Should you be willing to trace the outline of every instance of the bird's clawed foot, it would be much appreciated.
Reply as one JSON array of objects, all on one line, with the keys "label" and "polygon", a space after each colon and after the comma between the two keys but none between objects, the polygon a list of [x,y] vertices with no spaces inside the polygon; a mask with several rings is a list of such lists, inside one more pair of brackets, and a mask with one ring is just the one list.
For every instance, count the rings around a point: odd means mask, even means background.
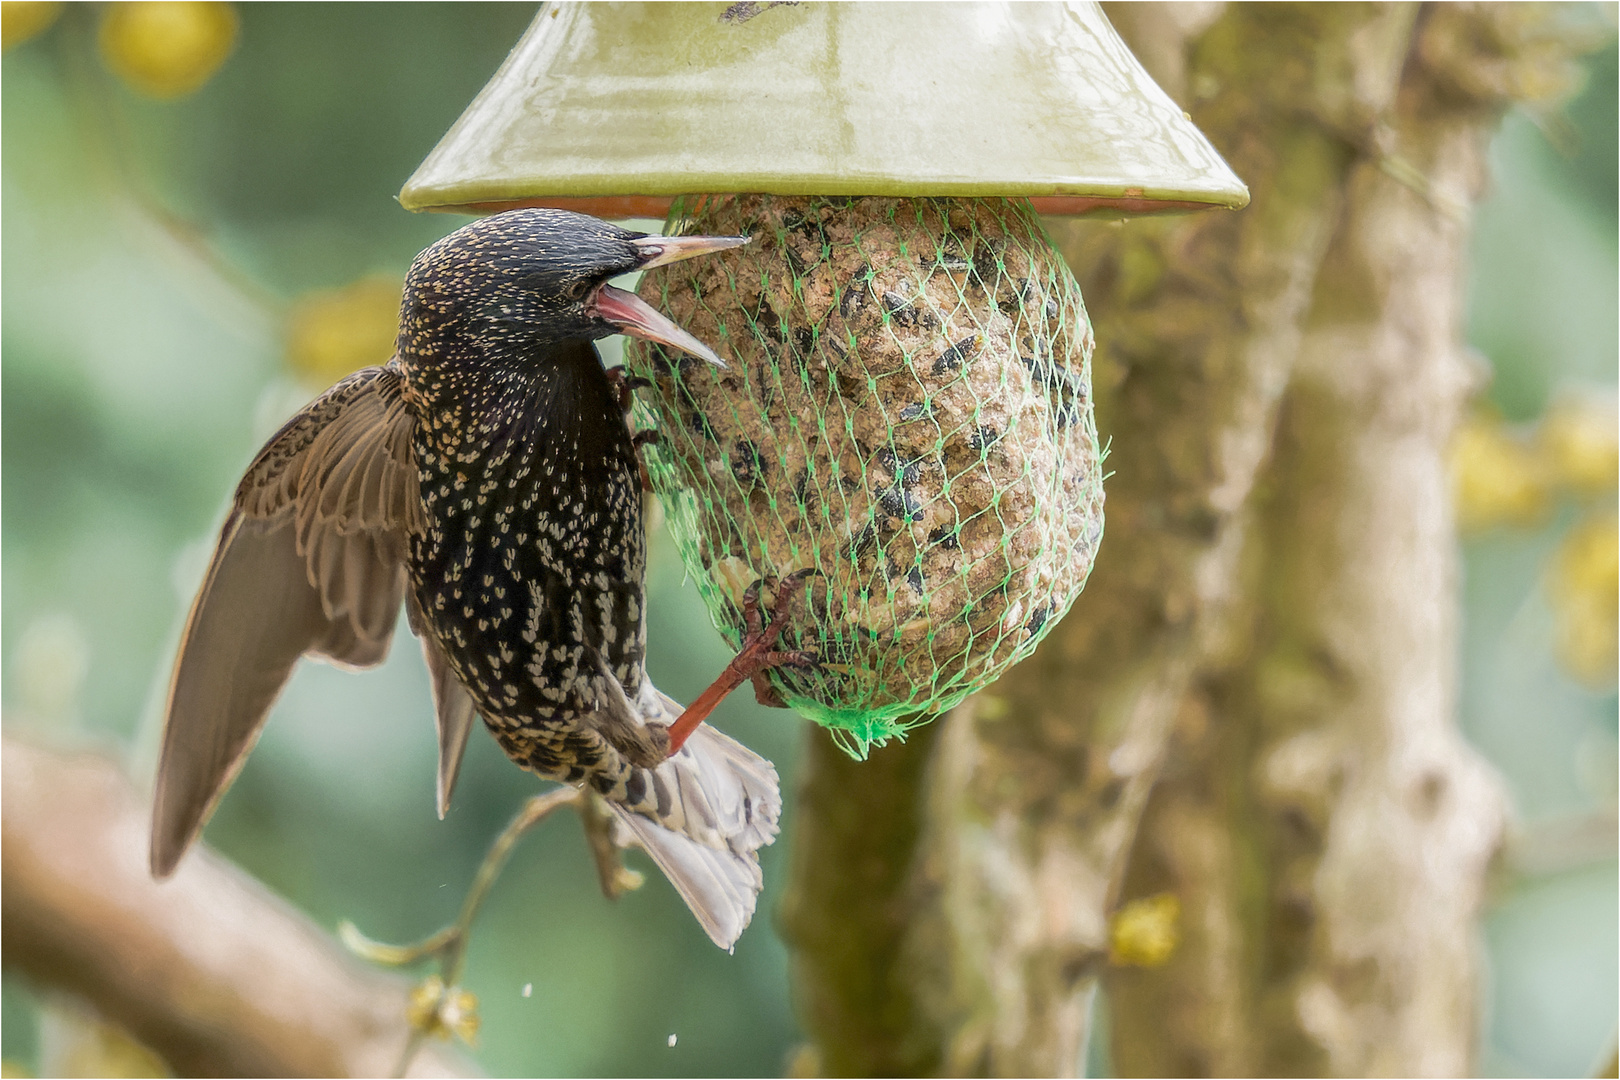
[{"label": "bird's clawed foot", "polygon": [[605,369],[621,411],[628,415],[633,405],[633,392],[638,389],[648,388],[653,385],[652,381],[644,377],[632,375],[621,366]]},{"label": "bird's clawed foot", "polygon": [[809,577],[820,571],[805,568],[779,580],[769,625],[764,624],[760,608],[760,596],[764,582],[758,579],[745,591],[742,606],[745,634],[738,657],[734,662],[743,664],[753,684],[757,703],[768,707],[787,708],[786,703],[769,680],[768,673],[772,668],[787,666],[809,667],[819,660],[818,654],[803,650],[784,651],[773,649],[791,606],[802,592]]},{"label": "bird's clawed foot", "polygon": [[746,681],[753,680],[757,700],[768,706],[786,707],[766,676],[769,669],[786,666],[811,666],[819,660],[815,653],[801,650],[779,650],[775,648],[792,605],[803,591],[807,579],[820,571],[805,568],[778,580],[770,613],[770,622],[766,624],[761,613],[760,598],[763,582],[758,580],[745,591],[742,605],[745,633],[739,651],[714,683],[701,694],[669,728],[671,753],[678,752],[688,738],[730,691]]},{"label": "bird's clawed foot", "polygon": [[632,444],[636,457],[636,462],[643,492],[651,492],[653,488],[645,460],[641,455],[641,450],[645,447],[651,445],[660,445],[663,441],[661,433],[655,429],[645,429],[632,433]]}]

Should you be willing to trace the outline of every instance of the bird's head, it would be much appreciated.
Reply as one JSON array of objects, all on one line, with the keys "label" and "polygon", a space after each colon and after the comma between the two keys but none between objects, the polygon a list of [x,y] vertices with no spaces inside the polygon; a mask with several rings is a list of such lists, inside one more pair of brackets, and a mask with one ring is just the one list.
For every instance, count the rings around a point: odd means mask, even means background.
[{"label": "bird's head", "polygon": [[664,237],[630,231],[587,215],[554,209],[520,209],[477,220],[437,242],[417,256],[407,276],[402,322],[402,346],[421,352],[459,338],[500,353],[571,339],[593,340],[622,332],[671,346],[724,367],[713,351],[633,294],[608,284],[613,277],[744,244],[748,237]]}]

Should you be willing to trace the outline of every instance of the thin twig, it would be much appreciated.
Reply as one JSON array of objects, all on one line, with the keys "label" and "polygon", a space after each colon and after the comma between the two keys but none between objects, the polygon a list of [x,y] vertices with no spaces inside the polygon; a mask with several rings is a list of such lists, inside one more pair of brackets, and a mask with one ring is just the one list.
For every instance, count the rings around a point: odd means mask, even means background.
[{"label": "thin twig", "polygon": [[[610,900],[641,885],[643,876],[623,866],[601,798],[586,789],[563,786],[529,798],[493,842],[478,869],[455,922],[416,943],[401,946],[377,942],[363,935],[353,923],[345,920],[338,929],[343,943],[356,955],[385,966],[402,967],[433,959],[438,966],[440,1002],[450,1001],[458,994],[472,927],[485,900],[509,861],[513,848],[524,835],[561,807],[571,806],[579,812],[605,894]],[[415,1024],[393,1075],[403,1076],[433,1028],[433,1020],[425,1024]]]}]

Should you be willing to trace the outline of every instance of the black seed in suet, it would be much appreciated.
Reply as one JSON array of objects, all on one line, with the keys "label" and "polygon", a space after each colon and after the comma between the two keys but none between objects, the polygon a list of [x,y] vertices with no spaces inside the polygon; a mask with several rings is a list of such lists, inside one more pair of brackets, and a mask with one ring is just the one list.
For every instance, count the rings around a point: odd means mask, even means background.
[{"label": "black seed in suet", "polygon": [[[1046,389],[1052,403],[1054,421],[1058,431],[1080,421],[1087,399],[1087,388],[1085,382],[1078,374],[1057,364],[1050,356],[1038,351],[1035,356],[1024,355],[1020,358],[1036,383]],[[1036,342],[1037,351],[1041,344]]]},{"label": "black seed in suet", "polygon": [[918,318],[918,313],[907,298],[893,291],[883,291],[882,300],[886,313],[897,324],[903,326],[913,326],[917,324]]},{"label": "black seed in suet", "polygon": [[995,290],[1001,278],[998,267],[998,260],[996,255],[987,244],[981,243],[975,250],[972,257],[972,279],[987,293]]},{"label": "black seed in suet", "polygon": [[914,491],[907,487],[898,484],[892,487],[880,489],[878,493],[878,502],[883,511],[891,517],[910,521],[921,513],[922,506]]},{"label": "black seed in suet", "polygon": [[901,423],[909,423],[928,418],[932,413],[932,406],[930,402],[919,402],[907,405],[900,409],[897,415],[897,421]]},{"label": "black seed in suet", "polygon": [[957,550],[960,546],[956,527],[952,525],[942,525],[935,528],[929,535],[928,539],[930,543],[948,550]]},{"label": "black seed in suet", "polygon": [[796,348],[796,358],[802,363],[804,358],[814,355],[816,336],[810,327],[800,327],[793,330],[793,338]]},{"label": "black seed in suet", "polygon": [[795,502],[807,510],[814,506],[817,499],[816,489],[812,482],[811,473],[807,470],[799,473],[793,484],[793,494]]},{"label": "black seed in suet", "polygon": [[1034,608],[1025,624],[1026,631],[1032,635],[1039,634],[1051,614],[1052,608],[1051,603],[1041,603]]},{"label": "black seed in suet", "polygon": [[871,555],[878,545],[878,530],[873,523],[868,523],[851,537],[849,548],[851,558],[855,560],[862,560]]},{"label": "black seed in suet", "polygon": [[867,298],[866,294],[873,272],[870,266],[863,266],[844,284],[839,301],[839,314],[846,321],[852,318],[863,308]]},{"label": "black seed in suet", "polygon": [[783,250],[790,269],[796,277],[802,277],[809,269],[812,263],[797,252],[791,244],[784,244]]},{"label": "black seed in suet", "polygon": [[739,438],[734,445],[729,457],[733,475],[739,484],[746,488],[757,486],[763,479],[765,468],[765,462],[757,445],[749,439]]},{"label": "black seed in suet", "polygon": [[973,356],[978,350],[981,344],[979,336],[975,335],[960,340],[941,352],[932,365],[931,373],[937,376],[960,370]]}]

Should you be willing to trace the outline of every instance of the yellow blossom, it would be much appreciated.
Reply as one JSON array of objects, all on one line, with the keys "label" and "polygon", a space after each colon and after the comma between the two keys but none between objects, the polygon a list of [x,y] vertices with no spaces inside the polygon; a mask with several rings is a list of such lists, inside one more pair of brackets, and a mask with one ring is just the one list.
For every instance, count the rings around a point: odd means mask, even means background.
[{"label": "yellow blossom", "polygon": [[452,1033],[471,1046],[475,1043],[480,1024],[477,1012],[478,1002],[475,994],[459,987],[447,986],[439,975],[432,975],[416,986],[409,995],[407,1006],[407,1020],[414,1028],[432,1037],[447,1039]]},{"label": "yellow blossom", "polygon": [[1584,496],[1612,495],[1620,481],[1620,425],[1611,402],[1605,404],[1571,399],[1554,405],[1542,420],[1538,434],[1539,448],[1553,482],[1576,494]]},{"label": "yellow blossom", "polygon": [[402,289],[400,280],[389,276],[369,277],[343,288],[309,295],[296,304],[288,320],[287,362],[302,378],[323,387],[360,368],[385,363],[393,354]]},{"label": "yellow blossom", "polygon": [[1502,524],[1532,524],[1546,513],[1549,499],[1544,468],[1539,456],[1523,441],[1510,434],[1498,418],[1478,414],[1462,423],[1454,438],[1450,458],[1459,526],[1466,531],[1478,531]]},{"label": "yellow blossom", "polygon": [[50,27],[61,13],[63,3],[45,0],[5,0],[0,6],[0,48],[8,50],[38,35]]},{"label": "yellow blossom", "polygon": [[1556,553],[1550,571],[1550,595],[1558,619],[1559,655],[1567,668],[1584,681],[1595,686],[1613,686],[1616,676],[1617,652],[1620,648],[1620,519],[1613,511],[1588,517],[1571,530]]},{"label": "yellow blossom", "polygon": [[1113,964],[1147,967],[1161,966],[1168,961],[1179,943],[1180,904],[1176,894],[1167,892],[1130,902],[1119,909],[1112,918],[1110,929],[1110,960]]},{"label": "yellow blossom", "polygon": [[135,90],[156,98],[167,99],[183,96],[201,88],[218,69],[234,48],[238,30],[238,17],[233,4],[198,0],[143,0],[106,5],[100,27],[100,48],[106,64]]}]

